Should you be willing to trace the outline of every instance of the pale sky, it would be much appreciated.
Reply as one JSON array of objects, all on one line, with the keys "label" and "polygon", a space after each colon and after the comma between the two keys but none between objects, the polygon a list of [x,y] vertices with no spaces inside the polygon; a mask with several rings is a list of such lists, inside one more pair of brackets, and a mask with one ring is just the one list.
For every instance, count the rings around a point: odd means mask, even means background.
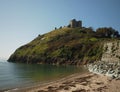
[{"label": "pale sky", "polygon": [[4,58],[8,59],[9,56],[19,47],[29,42],[39,35],[37,34],[43,34],[48,32],[52,30],[56,27],[67,25],[68,25],[69,21],[74,18],[78,20],[82,20],[83,22],[83,26],[88,27],[92,27],[95,29],[99,27],[112,27],[117,30],[120,31],[120,0],[0,0],[0,58]]}]

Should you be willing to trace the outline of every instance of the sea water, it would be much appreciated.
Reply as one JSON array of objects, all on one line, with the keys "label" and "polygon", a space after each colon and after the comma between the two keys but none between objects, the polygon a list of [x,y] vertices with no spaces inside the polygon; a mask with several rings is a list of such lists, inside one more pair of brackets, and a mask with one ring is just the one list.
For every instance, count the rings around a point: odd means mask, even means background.
[{"label": "sea water", "polygon": [[82,73],[87,70],[86,69],[82,67],[70,66],[62,66],[48,65],[32,64],[26,64],[12,63],[8,62],[5,60],[0,60],[0,90],[4,90],[17,88],[30,86],[35,85],[38,83],[42,83],[41,84],[49,81],[56,80],[62,78],[63,78],[74,73],[82,72],[80,73]]}]

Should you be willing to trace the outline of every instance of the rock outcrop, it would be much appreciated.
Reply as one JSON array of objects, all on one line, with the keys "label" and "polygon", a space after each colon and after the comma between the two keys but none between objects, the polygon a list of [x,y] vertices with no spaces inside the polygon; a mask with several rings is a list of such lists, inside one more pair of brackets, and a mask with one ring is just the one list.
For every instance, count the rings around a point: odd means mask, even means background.
[{"label": "rock outcrop", "polygon": [[112,77],[113,78],[120,79],[120,42],[118,39],[117,41],[113,41],[104,43],[103,49],[103,53],[102,56],[101,61],[93,63],[88,65],[88,69],[89,71],[97,74],[101,74]]},{"label": "rock outcrop", "polygon": [[89,64],[88,66],[88,70],[91,72],[98,74],[102,74],[113,78],[120,79],[120,62],[109,63],[107,62],[100,61],[98,62],[93,64]]},{"label": "rock outcrop", "polygon": [[101,60],[101,61],[110,62],[116,62],[120,61],[120,41],[119,40],[117,41],[112,41],[104,43],[104,48],[103,46],[104,50],[103,48],[103,54]]}]

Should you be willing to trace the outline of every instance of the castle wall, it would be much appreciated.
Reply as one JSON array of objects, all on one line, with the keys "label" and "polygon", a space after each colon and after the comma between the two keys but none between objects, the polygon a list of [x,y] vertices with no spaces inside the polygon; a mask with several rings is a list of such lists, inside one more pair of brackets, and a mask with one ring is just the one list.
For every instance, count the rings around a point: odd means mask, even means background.
[{"label": "castle wall", "polygon": [[82,27],[82,21],[77,21],[74,19],[70,21],[70,27],[73,28],[78,27]]}]

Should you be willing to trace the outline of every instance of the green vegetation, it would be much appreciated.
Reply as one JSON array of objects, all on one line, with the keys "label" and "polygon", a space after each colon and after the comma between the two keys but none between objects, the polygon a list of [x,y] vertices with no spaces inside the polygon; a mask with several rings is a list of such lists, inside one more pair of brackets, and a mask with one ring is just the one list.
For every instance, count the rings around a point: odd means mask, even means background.
[{"label": "green vegetation", "polygon": [[[17,49],[11,56],[8,61],[12,62],[31,63],[39,63],[58,64],[70,64],[75,65],[84,64],[100,60],[103,52],[103,43],[114,38],[115,39],[117,39],[119,36],[118,32],[112,29],[108,28],[100,28],[95,32],[91,27],[89,28],[81,28],[77,27],[79,28],[60,28],[52,31],[43,35],[40,35],[35,39],[29,43]],[[110,34],[109,32],[110,30]],[[105,31],[106,30],[108,31]],[[113,34],[115,35],[112,35]],[[107,50],[107,47],[106,48]]]}]

